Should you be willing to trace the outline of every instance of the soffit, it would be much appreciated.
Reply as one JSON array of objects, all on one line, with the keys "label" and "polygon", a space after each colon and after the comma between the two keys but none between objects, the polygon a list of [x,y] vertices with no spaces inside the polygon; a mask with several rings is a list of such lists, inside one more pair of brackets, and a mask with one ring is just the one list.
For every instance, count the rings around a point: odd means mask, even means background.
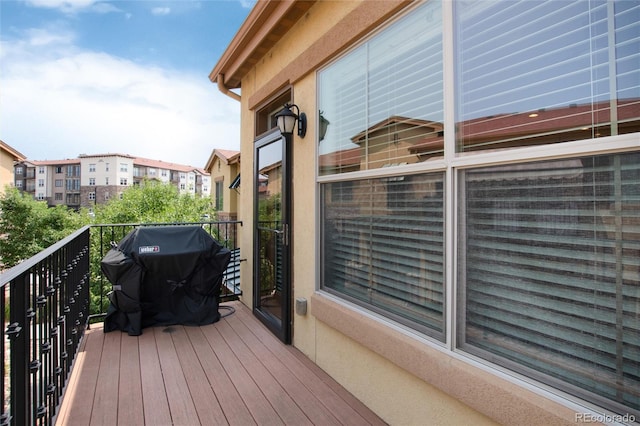
[{"label": "soffit", "polygon": [[284,0],[280,1],[258,1],[211,72],[208,79],[216,83],[218,75],[222,74],[224,78],[224,86],[229,89],[240,88],[242,79],[257,62],[273,47],[310,8],[316,0]]}]

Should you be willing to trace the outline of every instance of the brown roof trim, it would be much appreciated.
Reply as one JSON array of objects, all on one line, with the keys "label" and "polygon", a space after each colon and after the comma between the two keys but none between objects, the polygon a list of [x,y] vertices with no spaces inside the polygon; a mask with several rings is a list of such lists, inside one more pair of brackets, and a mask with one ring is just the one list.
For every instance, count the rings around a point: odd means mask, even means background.
[{"label": "brown roof trim", "polygon": [[203,170],[209,170],[213,165],[213,163],[216,157],[221,159],[226,165],[238,163],[240,160],[240,151],[219,149],[214,149],[211,154]]},{"label": "brown roof trim", "polygon": [[72,159],[52,160],[29,160],[28,162],[35,166],[44,166],[67,165],[77,165],[81,163],[80,158],[76,159]]},{"label": "brown roof trim", "polygon": [[0,149],[6,151],[9,155],[13,157],[15,161],[22,161],[26,160],[26,156],[25,156],[21,153],[6,143],[4,141],[0,140]]},{"label": "brown roof trim", "polygon": [[258,1],[247,17],[208,77],[213,83],[217,82],[222,91],[241,87],[241,80],[255,63],[276,43],[315,2],[315,0],[301,1],[287,0],[279,1]]}]

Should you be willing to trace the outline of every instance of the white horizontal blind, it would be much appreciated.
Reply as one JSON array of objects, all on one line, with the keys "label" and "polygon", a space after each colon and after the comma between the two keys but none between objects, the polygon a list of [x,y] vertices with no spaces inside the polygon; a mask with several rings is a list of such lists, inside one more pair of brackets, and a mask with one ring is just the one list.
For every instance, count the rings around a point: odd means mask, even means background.
[{"label": "white horizontal blind", "polygon": [[574,394],[596,400],[618,412],[640,414],[640,153],[625,154],[478,169],[460,173],[464,188],[460,194],[459,301],[459,344],[461,348]]},{"label": "white horizontal blind", "polygon": [[458,150],[465,151],[545,144],[593,138],[640,131],[640,3],[631,1],[578,0],[570,1],[454,1],[456,36],[455,46],[457,91],[456,114]]},{"label": "white horizontal blind", "polygon": [[444,334],[444,281],[443,174],[438,173],[409,176],[398,176],[322,185],[323,203],[323,288],[340,294],[375,311],[442,339]]},{"label": "white horizontal blind", "polygon": [[319,107],[323,117],[329,122],[326,134],[320,142],[320,175],[325,175],[372,169],[420,161],[418,154],[425,143],[438,139],[437,147],[431,149],[430,155],[442,155],[443,103],[443,82],[441,6],[440,1],[431,1],[386,28],[349,54],[319,73]]}]

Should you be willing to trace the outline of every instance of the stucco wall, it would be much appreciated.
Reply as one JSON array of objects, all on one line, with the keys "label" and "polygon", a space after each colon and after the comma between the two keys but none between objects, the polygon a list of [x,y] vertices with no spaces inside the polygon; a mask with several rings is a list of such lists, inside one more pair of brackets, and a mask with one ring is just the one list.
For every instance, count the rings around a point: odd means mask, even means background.
[{"label": "stucco wall", "polygon": [[14,182],[14,172],[13,157],[9,155],[2,149],[0,149],[0,194],[3,194],[6,186],[13,186]]},{"label": "stucco wall", "polygon": [[[293,298],[306,298],[310,309],[306,315],[293,314],[293,344],[390,424],[399,425],[438,424],[492,424],[496,421],[508,423],[513,411],[522,407],[525,411],[520,418],[530,419],[532,424],[566,424],[572,417],[571,410],[458,360],[453,363],[447,351],[435,351],[419,339],[415,341],[382,322],[371,323],[357,308],[352,310],[318,294],[317,224],[318,204],[315,178],[317,144],[316,69],[340,53],[355,40],[375,27],[382,19],[378,15],[400,8],[404,2],[322,2],[315,4],[291,30],[288,35],[267,52],[242,81],[241,172],[243,180],[240,196],[241,243],[247,262],[242,263],[243,302],[252,307],[253,236],[253,192],[254,124],[255,110],[290,84],[294,101],[309,119],[306,138],[293,137],[293,209],[292,256]],[[408,360],[394,349],[399,342],[404,342],[411,350],[412,358]],[[447,373],[459,373],[455,386],[446,387]],[[429,376],[429,361],[439,364],[438,376]],[[467,383],[460,380],[472,380],[474,392],[466,392]],[[335,318],[354,323],[331,322],[334,313],[341,313]],[[351,325],[362,326],[350,335],[347,329]],[[357,334],[365,336],[370,340],[358,341]],[[360,316],[363,322],[352,321]]]}]

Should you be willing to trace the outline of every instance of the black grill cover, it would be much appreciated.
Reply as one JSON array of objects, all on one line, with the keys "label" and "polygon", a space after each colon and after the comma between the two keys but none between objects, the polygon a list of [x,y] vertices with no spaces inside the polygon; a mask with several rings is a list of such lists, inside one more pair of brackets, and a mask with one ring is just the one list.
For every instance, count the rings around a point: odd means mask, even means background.
[{"label": "black grill cover", "polygon": [[202,325],[217,322],[220,318],[218,307],[223,274],[230,260],[230,251],[221,245],[199,226],[155,226],[136,228],[123,238],[116,248],[111,249],[101,262],[101,269],[114,287],[109,296],[110,304],[104,324],[104,331],[122,330],[131,335],[140,335],[143,328],[156,325]]}]

